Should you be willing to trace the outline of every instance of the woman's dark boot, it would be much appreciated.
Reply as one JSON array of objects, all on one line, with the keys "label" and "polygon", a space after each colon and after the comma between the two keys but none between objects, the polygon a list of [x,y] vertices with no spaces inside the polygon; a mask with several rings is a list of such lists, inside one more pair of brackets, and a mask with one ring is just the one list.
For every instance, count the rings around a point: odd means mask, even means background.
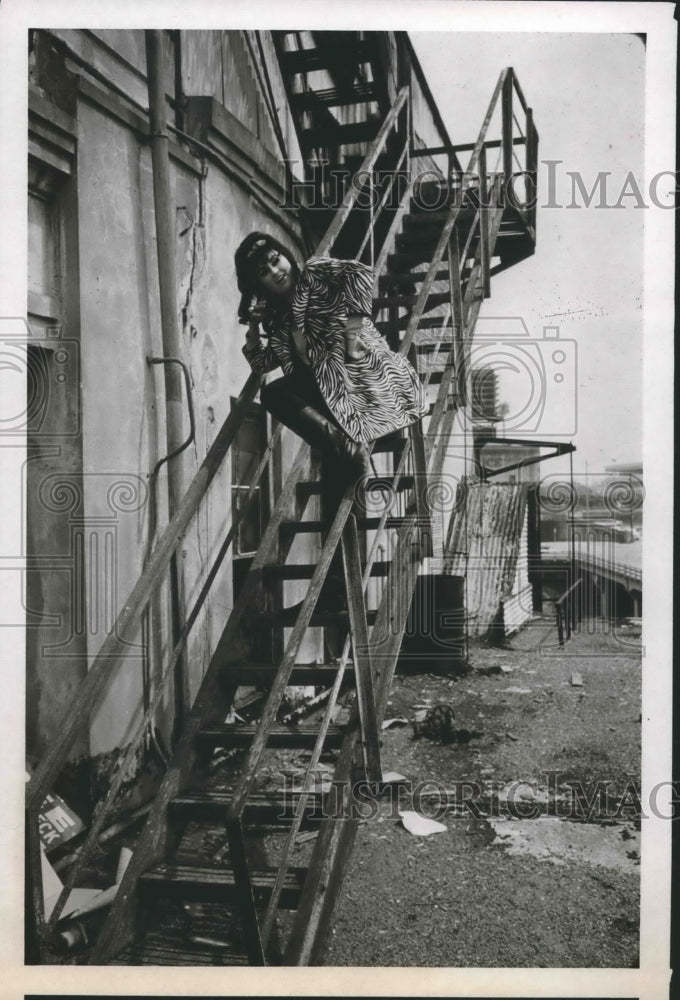
[{"label": "woman's dark boot", "polygon": [[260,393],[262,405],[278,420],[301,437],[311,446],[319,449],[324,453],[340,459],[355,478],[365,475],[370,471],[369,452],[366,445],[357,443],[347,436],[343,430],[304,397],[292,378],[284,377],[262,386]]},{"label": "woman's dark boot", "polygon": [[354,442],[344,431],[311,406],[306,406],[296,415],[299,422],[299,430],[289,425],[294,430],[311,445],[319,448],[324,452],[330,451],[339,458],[356,477],[367,475],[370,471],[370,460],[367,445]]}]

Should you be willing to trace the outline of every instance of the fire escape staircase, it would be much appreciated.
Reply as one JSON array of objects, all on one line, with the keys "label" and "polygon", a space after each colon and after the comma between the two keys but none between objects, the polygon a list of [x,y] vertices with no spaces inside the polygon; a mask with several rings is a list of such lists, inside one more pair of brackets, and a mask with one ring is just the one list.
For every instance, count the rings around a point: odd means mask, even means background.
[{"label": "fire escape staircase", "polygon": [[[379,733],[420,567],[432,550],[428,490],[441,473],[456,411],[466,404],[468,354],[480,305],[489,294],[493,259],[518,259],[533,251],[535,224],[531,209],[506,204],[502,174],[493,176],[486,168],[487,150],[501,147],[507,173],[512,169],[513,133],[507,125],[519,100],[528,124],[524,146],[529,170],[535,172],[537,136],[514,74],[509,68],[499,78],[477,141],[471,146],[466,175],[430,177],[427,191],[418,181],[418,166],[434,153],[412,147],[403,125],[411,96],[405,86],[377,125],[361,165],[361,175],[370,181],[387,147],[398,152],[392,176],[408,178],[405,191],[388,210],[387,199],[369,212],[359,206],[360,188],[350,185],[315,253],[334,255],[349,230],[358,241],[350,254],[375,266],[375,320],[394,348],[412,359],[431,398],[430,412],[418,426],[376,442],[374,452],[389,469],[367,486],[392,498],[375,517],[356,518],[349,486],[330,525],[308,514],[320,483],[303,479],[309,448],[302,442],[281,489],[248,574],[240,588],[102,930],[83,960],[93,964],[317,964],[322,960],[324,940],[359,820],[352,814],[351,782],[363,778],[376,796],[383,791]],[[86,679],[56,742],[30,782],[27,806],[29,962],[50,962],[52,936],[67,895],[91,854],[148,723],[166,688],[160,683],[103,800],[97,805],[80,857],[49,920],[43,914],[36,814],[64,764],[75,735],[89,721],[109,678],[123,659],[125,641],[134,638],[145,606],[166,577],[169,562],[231,446],[261,380],[252,375],[212,445],[175,516],[167,526]],[[321,684],[331,688],[320,723],[283,726],[279,713],[287,685]],[[276,748],[306,753],[305,775],[287,796],[258,792],[260,778]],[[332,624],[346,633],[342,656],[335,662],[318,665],[297,662],[307,628]],[[304,110],[356,99],[384,100],[377,82],[349,75],[344,84],[352,94],[290,93],[292,105]],[[240,514],[235,516],[162,676],[168,681],[235,535]],[[290,630],[278,664],[251,663],[241,655],[248,629]],[[226,722],[238,686],[269,684],[269,693],[257,723]],[[347,608],[332,613],[315,608],[336,548],[341,547]],[[215,823],[223,830],[223,846],[211,860],[186,854],[183,840],[189,824]],[[292,578],[309,580],[306,597],[294,611],[263,609],[258,596]],[[241,769],[229,790],[216,790],[209,781],[210,759],[216,748],[243,753]],[[287,561],[295,537],[313,531],[322,541],[317,563],[300,565]],[[286,56],[290,72],[317,68],[334,55],[327,46]],[[155,918],[163,900],[174,900],[187,920],[183,927],[161,925]],[[345,726],[334,723],[342,683],[355,686],[354,707]],[[248,497],[252,500],[281,435],[278,428],[253,472]],[[303,830],[317,831],[304,868],[291,861]],[[503,107],[504,134],[500,143],[487,139],[488,124],[499,102]],[[333,791],[320,793],[316,780],[321,760],[333,762]],[[375,579],[385,581],[377,609],[367,611],[366,586]],[[377,542],[385,528],[395,532],[390,560],[383,559]],[[432,202],[433,189],[441,205],[435,212],[421,206]],[[209,915],[221,913],[219,937]],[[373,240],[380,219],[385,237]],[[357,41],[358,59],[369,56]],[[294,506],[301,516],[289,519]]]}]

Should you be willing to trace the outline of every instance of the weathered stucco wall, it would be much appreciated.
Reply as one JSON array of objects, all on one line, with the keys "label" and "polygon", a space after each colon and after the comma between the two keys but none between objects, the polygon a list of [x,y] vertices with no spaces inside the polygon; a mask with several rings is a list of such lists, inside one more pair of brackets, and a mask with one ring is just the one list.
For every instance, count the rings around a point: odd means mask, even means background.
[{"label": "weathered stucco wall", "polygon": [[[82,389],[85,586],[87,602],[87,652],[91,662],[143,567],[151,513],[148,475],[165,450],[164,390],[162,369],[147,366],[146,356],[162,356],[150,149],[138,132],[94,101],[81,99],[78,108],[77,210],[80,247],[80,302],[82,341]],[[182,359],[190,370],[197,438],[179,460],[186,488],[250,373],[241,351],[245,331],[235,319],[239,298],[234,279],[233,256],[239,241],[253,228],[265,229],[290,244],[291,238],[250,194],[246,177],[241,183],[213,162],[204,165],[188,156],[170,163],[176,221],[176,258]],[[91,724],[90,749],[94,755],[126,742],[139,718],[144,671],[157,680],[169,653],[168,593],[164,590],[154,604],[148,631],[137,636]],[[231,468],[226,461],[178,549],[186,603],[189,607],[210,565],[209,557],[228,529],[231,511]],[[231,558],[227,558],[204,612],[194,628],[187,652],[189,694],[193,698],[233,603]],[[116,80],[140,101],[131,64],[141,64],[140,38],[124,55],[125,63],[72,31],[67,41],[100,67],[116,67]],[[166,467],[159,476],[157,517],[161,530],[167,521]],[[300,442],[285,432],[281,465],[285,471]],[[156,720],[167,738],[172,714],[172,699],[166,699]],[[149,662],[142,657],[142,641],[148,642]],[[306,539],[308,560],[313,543]]]}]

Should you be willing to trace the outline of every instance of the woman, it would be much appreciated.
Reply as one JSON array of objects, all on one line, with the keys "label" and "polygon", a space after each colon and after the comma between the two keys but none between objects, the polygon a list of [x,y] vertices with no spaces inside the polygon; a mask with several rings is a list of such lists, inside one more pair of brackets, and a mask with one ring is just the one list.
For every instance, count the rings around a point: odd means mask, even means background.
[{"label": "woman", "polygon": [[[238,286],[242,296],[238,319],[249,326],[243,351],[253,370],[261,374],[281,366],[284,376],[262,387],[260,396],[264,408],[328,458],[340,459],[353,480],[369,473],[369,444],[384,435],[406,427],[422,417],[427,409],[426,395],[417,375],[404,356],[393,352],[371,322],[373,269],[356,261],[314,257],[300,271],[292,254],[273,237],[254,231],[240,245],[235,256]],[[268,342],[263,344],[260,323]]]}]

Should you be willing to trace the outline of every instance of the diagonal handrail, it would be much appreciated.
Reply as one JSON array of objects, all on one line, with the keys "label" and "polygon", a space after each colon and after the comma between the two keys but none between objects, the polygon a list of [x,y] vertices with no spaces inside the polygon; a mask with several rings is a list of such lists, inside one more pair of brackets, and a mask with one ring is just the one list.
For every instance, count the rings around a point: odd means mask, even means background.
[{"label": "diagonal handrail", "polygon": [[251,374],[194,477],[178,509],[167,525],[146,566],[126,599],[111,631],[104,641],[75,698],[65,713],[53,743],[36,770],[27,788],[27,808],[34,812],[39,808],[65,761],[73,741],[80,729],[89,719],[103,688],[122,659],[127,644],[132,637],[152,593],[161,583],[177,545],[205,495],[237,433],[244,413],[256,395],[260,384],[260,376]]},{"label": "diagonal handrail", "polygon": [[[398,115],[408,98],[408,87],[403,87],[399,92],[370,149],[357,172],[358,177],[367,177],[371,173],[380,154],[385,146],[388,136],[395,124]],[[356,184],[352,183],[345,195],[342,203],[316,250],[316,255],[323,256],[327,254],[337,239],[358,199],[364,183]]]}]

